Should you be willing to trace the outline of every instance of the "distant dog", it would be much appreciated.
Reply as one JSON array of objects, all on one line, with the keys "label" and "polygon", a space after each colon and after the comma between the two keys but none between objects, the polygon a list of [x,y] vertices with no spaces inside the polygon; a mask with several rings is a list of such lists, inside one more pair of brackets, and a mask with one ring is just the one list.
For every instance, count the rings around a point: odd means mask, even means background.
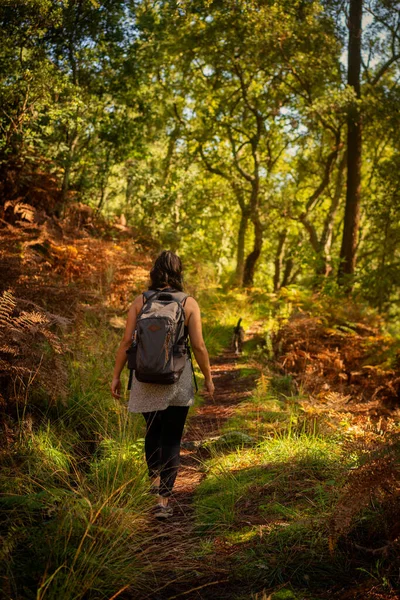
[{"label": "distant dog", "polygon": [[244,340],[244,330],[242,326],[241,325],[242,318],[240,318],[236,326],[233,331],[232,344],[232,349],[236,355],[242,352],[242,347]]}]

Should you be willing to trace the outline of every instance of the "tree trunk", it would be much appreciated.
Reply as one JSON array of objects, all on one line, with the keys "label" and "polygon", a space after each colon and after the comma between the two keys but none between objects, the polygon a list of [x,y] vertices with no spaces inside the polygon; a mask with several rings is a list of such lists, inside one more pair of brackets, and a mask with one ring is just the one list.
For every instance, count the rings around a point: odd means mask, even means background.
[{"label": "tree trunk", "polygon": [[133,178],[132,176],[128,176],[126,181],[125,196],[125,202],[127,206],[131,205],[132,194],[133,182]]},{"label": "tree trunk", "polygon": [[169,137],[166,156],[163,162],[163,172],[161,180],[161,186],[164,187],[168,182],[171,164],[174,152],[177,139],[179,135],[179,127],[176,127]]},{"label": "tree trunk", "polygon": [[248,212],[242,210],[238,234],[237,249],[237,256],[235,278],[235,284],[240,285],[243,281],[245,258],[245,243],[249,217]]},{"label": "tree trunk", "polygon": [[75,131],[70,135],[68,130],[66,134],[68,147],[68,151],[64,163],[64,172],[60,200],[56,207],[56,217],[62,218],[65,213],[65,209],[68,197],[68,193],[70,188],[70,181],[72,169],[75,157],[75,150],[79,141],[78,126],[78,121],[79,111],[77,108],[76,113]]},{"label": "tree trunk", "polygon": [[287,236],[287,230],[283,230],[285,231],[280,232],[278,236],[278,245],[275,260],[274,262],[275,268],[273,283],[273,289],[275,293],[280,290],[280,284],[281,274],[283,263],[285,251],[285,244]]},{"label": "tree trunk", "polygon": [[330,276],[332,273],[332,260],[331,251],[333,239],[333,231],[335,219],[340,203],[344,181],[344,174],[347,158],[347,152],[344,152],[339,162],[334,194],[328,211],[324,221],[324,225],[320,240],[320,244],[322,255],[322,262],[317,271],[317,275],[322,275],[326,277]]},{"label": "tree trunk", "polygon": [[106,182],[107,184],[106,178],[102,178],[101,189],[100,199],[97,208],[97,210],[100,212],[103,206],[105,198],[106,186]]},{"label": "tree trunk", "polygon": [[57,217],[62,218],[64,215],[67,198],[70,184],[70,179],[72,164],[73,160],[70,151],[67,157],[65,163],[62,186],[61,193],[61,198],[59,206],[57,207],[56,214]]},{"label": "tree trunk", "polygon": [[103,165],[102,174],[100,178],[100,199],[97,207],[97,211],[100,212],[103,207],[106,195],[106,191],[109,177],[109,172],[111,153],[111,146],[109,146],[106,151],[106,161],[104,167]]},{"label": "tree trunk", "polygon": [[244,267],[243,280],[243,287],[251,287],[253,284],[256,264],[258,260],[261,253],[263,241],[263,230],[260,222],[257,217],[253,222],[255,235],[253,249],[251,253],[247,256]]},{"label": "tree trunk", "polygon": [[282,281],[280,287],[281,288],[287,287],[289,285],[294,282],[296,276],[297,276],[298,272],[293,274],[293,277],[292,274],[293,269],[294,265],[294,262],[292,258],[288,258],[285,262],[285,267]]},{"label": "tree trunk", "polygon": [[[352,288],[351,280],[355,270],[357,239],[359,227],[361,192],[361,152],[362,148],[361,129],[361,118],[359,107],[355,105],[349,109],[347,121],[348,125],[347,136],[347,184],[343,234],[340,256],[341,261],[338,273],[338,282],[350,292]],[[361,97],[360,83],[361,55],[362,0],[350,0],[349,33],[348,66],[348,84],[353,87],[357,98]]]}]

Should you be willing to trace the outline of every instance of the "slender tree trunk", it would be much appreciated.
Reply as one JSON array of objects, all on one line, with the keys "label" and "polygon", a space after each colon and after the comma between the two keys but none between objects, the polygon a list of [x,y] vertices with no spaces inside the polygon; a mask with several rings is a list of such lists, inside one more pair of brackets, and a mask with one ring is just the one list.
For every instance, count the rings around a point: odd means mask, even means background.
[{"label": "slender tree trunk", "polygon": [[392,221],[391,207],[389,203],[387,209],[385,222],[384,235],[383,241],[381,247],[382,252],[380,257],[378,270],[380,283],[378,291],[377,305],[379,314],[382,314],[384,306],[384,302],[388,295],[388,289],[387,285],[382,285],[387,276],[386,269],[386,261],[388,253],[388,241],[390,233],[390,225]]},{"label": "slender tree trunk", "polygon": [[72,164],[72,157],[70,151],[66,159],[64,170],[62,186],[61,193],[61,200],[59,210],[56,212],[60,213],[56,216],[62,217],[64,214],[66,202],[70,184],[70,179]]},{"label": "slender tree trunk", "polygon": [[78,126],[78,120],[79,112],[77,108],[76,115],[76,124],[74,132],[70,135],[67,131],[67,137],[68,151],[65,158],[63,180],[62,184],[60,201],[56,208],[56,215],[61,219],[64,215],[70,187],[70,179],[75,156],[75,150],[79,141]]},{"label": "slender tree trunk", "polygon": [[100,199],[97,208],[98,211],[101,211],[102,208],[104,203],[105,198],[106,184],[106,179],[104,176],[102,179],[101,190]]},{"label": "slender tree trunk", "polygon": [[335,219],[340,203],[344,182],[344,175],[347,158],[347,152],[344,152],[339,162],[334,193],[331,204],[325,218],[323,230],[320,239],[320,244],[322,256],[322,262],[317,271],[317,275],[322,275],[326,277],[332,274],[332,259],[331,252],[333,240],[333,231]]},{"label": "slender tree trunk", "polygon": [[253,220],[254,230],[254,243],[252,252],[247,256],[244,267],[243,280],[243,287],[251,287],[253,284],[256,264],[260,256],[262,248],[263,240],[263,230],[260,222],[258,218]]},{"label": "slender tree trunk", "polygon": [[279,233],[278,238],[278,245],[275,259],[274,263],[275,267],[273,283],[273,289],[275,293],[280,289],[281,270],[282,271],[284,257],[285,251],[285,244],[287,236],[287,231],[286,229]]},{"label": "slender tree trunk", "polygon": [[179,135],[179,127],[176,127],[169,137],[166,156],[163,162],[163,172],[161,180],[161,186],[165,186],[168,182],[170,171],[171,164],[176,144],[176,141]]},{"label": "slender tree trunk", "polygon": [[249,213],[254,229],[254,240],[253,249],[247,257],[245,262],[242,283],[243,287],[251,287],[253,284],[256,265],[261,253],[263,242],[263,228],[260,220],[259,209],[259,195],[260,191],[259,170],[259,161],[257,153],[257,147],[255,142],[253,147],[254,169],[254,175],[251,182],[252,188],[250,200]]},{"label": "slender tree trunk", "polygon": [[79,136],[75,135],[67,154],[64,165],[64,171],[61,192],[61,196],[60,201],[56,209],[56,215],[61,219],[64,215],[68,197],[68,193],[70,188],[70,183],[72,168],[74,160],[74,156],[75,148],[77,144]]},{"label": "slender tree trunk", "polygon": [[242,209],[241,215],[238,233],[237,248],[236,273],[235,271],[235,284],[240,285],[243,281],[245,258],[245,243],[249,217],[248,211]]},{"label": "slender tree trunk", "polygon": [[111,147],[108,147],[106,151],[106,161],[102,171],[102,174],[100,182],[100,189],[101,193],[99,202],[96,210],[100,212],[103,207],[106,195],[106,192],[109,175],[109,171],[111,154]]},{"label": "slender tree trunk", "polygon": [[245,247],[246,235],[249,221],[255,201],[257,201],[258,187],[258,179],[253,185],[250,203],[246,202],[245,193],[242,182],[239,182],[229,174],[220,168],[211,165],[204,152],[201,144],[199,144],[198,150],[205,166],[208,171],[221,177],[228,181],[236,197],[241,211],[241,215],[238,234],[236,261],[236,267],[234,284],[239,285],[244,285],[245,257]]},{"label": "slender tree trunk", "polygon": [[[355,272],[357,240],[359,227],[361,192],[361,152],[362,148],[361,127],[361,116],[358,106],[352,106],[349,110],[348,116],[347,149],[347,184],[343,234],[340,256],[341,262],[338,274],[338,281],[350,292],[352,288],[351,277]],[[353,87],[357,98],[361,97],[360,83],[361,55],[362,0],[350,0],[349,33],[348,66],[348,84]]]},{"label": "slender tree trunk", "polygon": [[293,283],[298,273],[298,272],[294,273],[292,277],[293,266],[294,268],[294,262],[292,258],[288,258],[285,262],[285,267],[283,276],[282,281],[280,285],[280,289],[286,287],[292,283]]},{"label": "slender tree trunk", "polygon": [[127,175],[126,182],[125,197],[125,201],[127,206],[130,206],[131,202],[133,186],[133,177],[130,173]]}]

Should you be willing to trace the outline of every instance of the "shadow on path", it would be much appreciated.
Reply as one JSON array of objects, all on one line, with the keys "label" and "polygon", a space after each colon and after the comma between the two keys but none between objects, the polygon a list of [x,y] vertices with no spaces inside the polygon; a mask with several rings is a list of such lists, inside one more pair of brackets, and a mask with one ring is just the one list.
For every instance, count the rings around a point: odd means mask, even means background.
[{"label": "shadow on path", "polygon": [[211,569],[209,560],[203,565],[200,557],[193,556],[201,541],[195,530],[193,496],[195,490],[205,476],[202,464],[208,454],[200,444],[208,438],[220,435],[223,424],[232,416],[236,405],[252,396],[258,374],[250,374],[244,377],[240,375],[240,370],[244,365],[240,357],[226,350],[224,353],[212,361],[212,373],[215,386],[215,393],[213,398],[204,393],[202,404],[193,409],[186,426],[182,442],[181,465],[175,485],[171,504],[174,509],[174,515],[166,522],[155,521],[152,533],[161,545],[168,544],[170,549],[165,562],[165,567],[159,577],[159,587],[146,596],[142,594],[138,597],[133,590],[129,590],[129,594],[120,597],[141,600],[172,600],[176,598],[199,599],[232,597],[232,590],[227,589],[229,570],[216,562]]}]

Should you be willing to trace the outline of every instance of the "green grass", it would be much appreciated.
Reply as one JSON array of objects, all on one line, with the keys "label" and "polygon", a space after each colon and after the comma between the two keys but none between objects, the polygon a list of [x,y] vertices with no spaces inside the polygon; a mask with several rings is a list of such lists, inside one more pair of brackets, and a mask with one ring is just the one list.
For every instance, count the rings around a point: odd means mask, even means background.
[{"label": "green grass", "polygon": [[148,493],[149,485],[143,447],[144,423],[126,411],[127,397],[118,402],[111,397],[109,387],[115,355],[120,336],[108,326],[107,319],[90,314],[68,341],[72,350],[67,361],[69,372],[69,391],[67,397],[46,408],[40,420],[29,427],[26,421],[21,421],[19,438],[13,452],[2,456],[0,512],[1,560],[0,574],[10,597],[40,600],[78,600],[82,598],[109,598],[128,584],[147,592],[152,570],[142,544],[151,545],[146,515],[154,500]]},{"label": "green grass", "polygon": [[246,378],[259,374],[259,370],[254,368],[244,367],[243,367],[239,369],[238,377],[241,378]]},{"label": "green grass", "polygon": [[[288,310],[285,301],[293,308],[300,307],[320,316],[325,323],[334,326],[336,315],[329,301],[288,290],[286,300],[284,294],[275,302],[269,298],[264,311],[265,323],[251,342],[246,344],[238,368],[238,380],[256,375],[253,364],[257,365],[259,375],[250,396],[235,406],[233,414],[223,425],[221,433],[240,432],[251,436],[254,443],[235,447],[212,445],[210,457],[202,465],[206,475],[195,493],[195,527],[200,538],[199,555],[214,563],[220,547],[230,551],[218,558],[229,571],[231,589],[249,587],[253,600],[313,599],[336,586],[355,587],[362,581],[371,580],[390,589],[390,582],[386,574],[390,572],[393,582],[396,578],[386,563],[375,568],[368,556],[362,555],[356,557],[345,543],[337,544],[332,552],[332,520],[350,470],[362,462],[364,453],[370,457],[370,450],[348,451],[348,442],[352,435],[345,416],[332,428],[327,415],[307,412],[301,404],[307,396],[290,375],[283,375],[270,370],[272,354],[271,332],[287,320]],[[353,525],[355,539],[359,539],[360,532],[377,531],[377,510],[361,512]],[[350,328],[365,317],[362,310],[347,306],[338,309],[339,326]],[[236,600],[242,600],[249,595],[239,591],[231,596]],[[254,322],[262,312],[256,309],[252,316]],[[386,521],[382,518],[381,530]]]},{"label": "green grass", "polygon": [[[21,420],[18,440],[12,452],[2,458],[0,513],[0,572],[6,596],[20,600],[88,600],[111,598],[131,584],[137,593],[149,596],[162,579],[163,558],[171,549],[152,537],[147,525],[147,513],[153,500],[147,492],[149,484],[143,450],[144,420],[127,412],[128,394],[119,402],[110,397],[109,385],[120,334],[110,327],[107,313],[88,309],[85,318],[68,338],[69,352],[66,360],[69,372],[68,396],[52,404],[36,404],[41,418],[29,422],[29,409]],[[246,344],[236,372],[238,381],[256,379],[251,395],[236,406],[233,416],[224,424],[222,433],[238,432],[251,436],[252,443],[242,443],[240,437],[225,444],[209,444],[209,455],[202,466],[207,475],[195,492],[195,550],[192,539],[188,540],[188,557],[214,560],[217,540],[222,540],[234,549],[224,564],[232,574],[232,582],[247,583],[252,591],[275,588],[272,599],[313,598],[309,590],[324,588],[338,581],[346,583],[353,577],[346,554],[339,549],[332,557],[328,549],[329,521],[349,468],[359,457],[344,451],[345,424],[330,436],[324,435],[319,420],[309,417],[301,405],[302,394],[290,376],[269,372],[267,359],[271,357],[271,332],[284,323],[291,309],[307,302],[312,308],[314,300],[294,291],[275,299],[262,291],[225,293],[221,288],[212,287],[195,294],[202,308],[205,340],[212,357],[228,346],[239,316],[245,329],[259,319],[264,319],[255,339]],[[320,311],[330,319],[329,308],[321,301]],[[343,327],[358,320],[351,314]],[[123,387],[126,391],[127,370],[123,375]],[[261,591],[253,600],[265,600]],[[195,407],[203,401],[197,395]]]},{"label": "green grass", "polygon": [[[300,586],[306,584],[310,578],[316,584],[325,581],[333,584],[336,576],[345,568],[343,556],[332,559],[329,552],[327,525],[346,472],[346,459],[340,446],[335,442],[315,435],[286,433],[265,440],[254,448],[242,449],[226,454],[221,454],[209,460],[207,477],[197,489],[195,502],[197,531],[206,536],[221,536],[236,549],[232,559],[235,578],[250,582],[266,582],[270,586],[278,585],[287,581]],[[254,525],[247,524],[256,521]]]},{"label": "green grass", "polygon": [[[282,597],[295,598],[298,590],[335,582],[337,577],[346,578],[347,561],[345,556],[337,553],[334,558],[330,555],[328,523],[347,472],[350,458],[343,450],[340,436],[327,437],[319,433],[319,423],[307,415],[301,405],[302,393],[297,390],[291,376],[273,374],[263,367],[261,372],[244,364],[239,370],[240,376],[247,377],[259,373],[252,395],[236,405],[233,416],[223,425],[223,432],[239,431],[253,437],[255,443],[250,447],[241,446],[231,450],[214,446],[210,457],[204,465],[207,475],[195,492],[195,509],[196,531],[203,537],[202,551],[205,556],[212,556],[214,539],[221,539],[234,548],[230,561],[234,581],[248,582],[251,587],[264,586],[270,589],[290,581],[294,588],[282,592]],[[251,353],[242,357],[243,362],[253,357]]]},{"label": "green grass", "polygon": [[[64,338],[69,350],[65,358],[68,374],[68,393],[56,402],[37,405],[41,418],[29,419],[31,405],[28,398],[26,415],[20,419],[18,441],[11,452],[2,456],[0,482],[3,493],[0,499],[0,574],[6,594],[16,600],[75,600],[108,599],[120,593],[127,586],[132,586],[136,594],[149,595],[162,583],[164,563],[170,552],[169,543],[152,537],[148,512],[154,503],[154,497],[148,493],[149,483],[144,452],[145,423],[141,415],[128,413],[127,370],[122,373],[123,398],[114,400],[109,390],[115,357],[121,334],[110,326],[108,313],[87,308],[84,319]],[[195,406],[202,401],[196,396]]]},{"label": "green grass", "polygon": [[[265,322],[252,340],[246,343],[238,365],[237,380],[259,374],[251,395],[235,406],[233,414],[223,425],[221,433],[240,432],[251,436],[255,442],[232,447],[215,444],[210,445],[210,457],[204,461],[202,468],[207,474],[195,492],[195,527],[199,536],[198,555],[214,564],[219,559],[229,571],[231,589],[266,590],[252,596],[253,600],[316,599],[329,588],[354,586],[368,579],[391,588],[385,573],[389,572],[386,564],[375,569],[368,556],[355,556],[346,544],[337,544],[333,553],[331,544],[332,520],[350,469],[359,465],[366,450],[348,451],[348,442],[352,436],[345,417],[332,428],[328,416],[317,412],[307,413],[302,404],[307,395],[289,374],[285,375],[270,370],[272,354],[272,332],[284,323],[292,309],[308,310],[321,318],[325,324],[353,330],[359,320],[373,318],[361,308],[346,305],[336,309],[330,300],[294,290],[284,290],[278,299],[267,298],[262,311],[252,296],[247,304],[249,324],[262,316]],[[374,531],[378,523],[376,511],[371,515],[366,509],[356,519],[356,528]],[[224,313],[224,323],[234,324],[234,316],[242,314],[233,301]],[[231,597],[240,600],[250,596],[237,590]],[[217,320],[213,316],[209,322],[211,329]]]},{"label": "green grass", "polygon": [[13,590],[25,590],[23,598],[60,598],[71,599],[87,597],[107,598],[122,584],[135,583],[136,576],[144,567],[138,532],[146,526],[143,517],[143,499],[139,491],[131,494],[129,502],[121,502],[121,490],[117,488],[101,501],[90,487],[82,485],[68,489],[48,488],[40,492],[15,496],[7,495],[1,499],[2,517],[10,520],[12,524],[3,543],[2,553],[5,560],[2,570]]},{"label": "green grass", "polygon": [[225,422],[222,428],[222,432],[228,432],[233,430],[243,432],[253,437],[257,440],[261,439],[265,436],[286,428],[286,425],[291,417],[287,412],[276,410],[269,410],[270,406],[263,404],[259,404],[252,402],[243,402],[237,410],[232,418]]},{"label": "green grass", "polygon": [[251,600],[318,600],[315,596],[310,595],[310,593],[306,590],[297,591],[292,589],[285,586],[278,590],[272,593],[264,592],[259,593],[251,596]]},{"label": "green grass", "polygon": [[313,431],[313,425],[311,421],[305,418],[305,413],[299,402],[301,397],[294,395],[294,386],[291,376],[273,376],[265,369],[265,374],[256,369],[250,368],[242,368],[239,372],[248,375],[260,374],[255,382],[255,386],[252,392],[252,396],[241,402],[235,409],[234,414],[222,427],[223,433],[235,430],[243,432],[253,437],[258,441],[285,431],[289,428],[293,431]]}]

